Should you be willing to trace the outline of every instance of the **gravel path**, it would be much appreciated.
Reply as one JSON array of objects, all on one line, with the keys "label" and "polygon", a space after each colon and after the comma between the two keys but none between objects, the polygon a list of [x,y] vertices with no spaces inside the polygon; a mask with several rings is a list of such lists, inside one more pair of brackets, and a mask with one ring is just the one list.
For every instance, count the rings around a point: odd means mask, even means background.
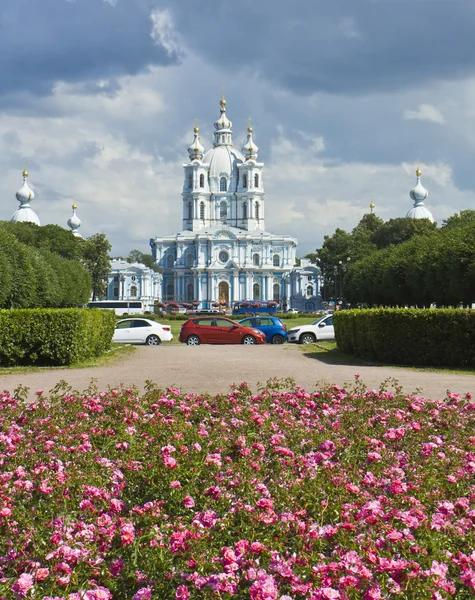
[{"label": "gravel path", "polygon": [[52,389],[59,381],[64,380],[75,390],[82,391],[88,388],[93,379],[99,390],[122,385],[128,387],[135,386],[142,392],[148,379],[161,387],[175,386],[186,392],[203,393],[225,393],[229,391],[231,384],[246,381],[255,392],[259,384],[274,378],[281,379],[291,377],[297,384],[312,392],[321,382],[340,385],[353,382],[355,374],[359,373],[363,382],[370,388],[378,388],[381,383],[389,378],[396,379],[407,394],[420,390],[420,394],[430,398],[443,398],[447,389],[462,394],[469,392],[475,397],[475,375],[460,375],[415,371],[392,367],[331,365],[314,358],[299,347],[290,345],[276,346],[206,346],[190,347],[183,345],[162,345],[158,347],[137,347],[134,354],[120,358],[114,365],[84,369],[47,369],[37,372],[24,374],[0,375],[0,389],[12,391],[19,385],[29,387],[31,397],[36,390],[42,389],[46,392]]}]

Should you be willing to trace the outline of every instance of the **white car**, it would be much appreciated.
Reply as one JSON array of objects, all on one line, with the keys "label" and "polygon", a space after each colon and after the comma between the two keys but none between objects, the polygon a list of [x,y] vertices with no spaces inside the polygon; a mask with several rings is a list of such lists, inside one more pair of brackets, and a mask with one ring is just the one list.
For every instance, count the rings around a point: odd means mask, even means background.
[{"label": "white car", "polygon": [[173,335],[169,326],[164,326],[154,321],[143,318],[130,318],[117,321],[112,342],[131,343],[154,345],[158,345],[162,342],[168,342],[173,339]]},{"label": "white car", "polygon": [[288,313],[298,314],[300,312],[296,309],[294,308],[290,308],[287,310],[287,314]]},{"label": "white car", "polygon": [[334,339],[333,315],[327,315],[310,324],[300,326],[293,328],[288,331],[288,337],[287,341],[293,343],[307,344],[314,343],[318,340],[325,340]]}]

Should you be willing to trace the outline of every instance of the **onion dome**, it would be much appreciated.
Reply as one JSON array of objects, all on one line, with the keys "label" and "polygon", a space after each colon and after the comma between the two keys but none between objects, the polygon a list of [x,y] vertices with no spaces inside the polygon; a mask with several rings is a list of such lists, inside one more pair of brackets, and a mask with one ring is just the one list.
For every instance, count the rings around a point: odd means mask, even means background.
[{"label": "onion dome", "polygon": [[256,160],[257,158],[259,148],[254,142],[252,138],[252,134],[253,130],[252,126],[248,126],[247,143],[243,146],[242,151],[247,161],[248,160]]},{"label": "onion dome", "polygon": [[415,187],[411,190],[409,195],[414,201],[414,206],[406,215],[407,218],[424,218],[428,219],[432,222],[435,222],[431,212],[426,208],[424,204],[424,200],[428,197],[428,192],[421,183],[420,178],[422,173],[419,167],[416,171],[417,181]]},{"label": "onion dome", "polygon": [[199,131],[199,127],[196,126],[194,129],[194,141],[188,149],[189,156],[191,161],[196,159],[197,160],[202,160],[204,152],[204,148],[200,142]]},{"label": "onion dome", "polygon": [[214,146],[223,146],[232,145],[232,130],[231,132],[232,122],[226,117],[226,101],[223,97],[220,101],[220,116],[214,124],[215,130],[215,139]]},{"label": "onion dome", "polygon": [[73,235],[76,237],[82,238],[82,236],[78,231],[78,230],[82,223],[80,219],[77,217],[76,212],[76,208],[77,208],[76,204],[73,204],[72,207],[73,213],[69,220],[68,219],[67,223],[71,230]]},{"label": "onion dome", "polygon": [[33,191],[29,187],[27,181],[28,173],[25,169],[23,172],[23,185],[16,194],[16,198],[20,203],[19,209],[15,212],[11,218],[11,222],[31,222],[40,225],[39,219],[35,212],[30,206],[30,202],[34,199],[35,195]]}]

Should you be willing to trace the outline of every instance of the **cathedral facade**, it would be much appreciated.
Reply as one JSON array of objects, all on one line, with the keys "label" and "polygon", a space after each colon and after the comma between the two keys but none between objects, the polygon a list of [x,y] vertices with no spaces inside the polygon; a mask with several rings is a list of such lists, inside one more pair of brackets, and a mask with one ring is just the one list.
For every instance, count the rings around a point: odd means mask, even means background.
[{"label": "cathedral facade", "polygon": [[265,230],[265,195],[263,171],[264,164],[258,161],[258,148],[253,139],[253,128],[248,126],[247,141],[241,152],[233,147],[232,124],[226,113],[226,102],[224,98],[220,100],[220,115],[214,125],[214,146],[206,152],[200,141],[199,128],[195,127],[194,140],[188,151],[190,160],[184,166],[184,182],[182,194],[182,231],[175,235],[152,238],[150,242],[154,262],[162,268],[162,298],[164,302],[197,302],[202,309],[218,304],[230,306],[234,302],[246,300],[260,301],[273,300],[285,306],[292,294],[292,271],[296,262],[297,240],[287,235],[275,235]]}]

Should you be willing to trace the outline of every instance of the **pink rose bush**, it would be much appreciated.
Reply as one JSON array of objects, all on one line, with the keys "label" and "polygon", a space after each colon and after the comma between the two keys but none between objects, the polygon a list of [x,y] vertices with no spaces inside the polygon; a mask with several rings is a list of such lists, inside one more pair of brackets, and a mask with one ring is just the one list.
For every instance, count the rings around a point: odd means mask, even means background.
[{"label": "pink rose bush", "polygon": [[273,383],[255,395],[245,384],[233,385],[228,396],[187,395],[174,388],[162,390],[152,387],[140,398],[134,389],[39,394],[31,404],[18,394],[0,394],[0,599],[93,600],[213,599],[220,600],[375,600],[397,598],[432,600],[475,598],[475,406],[470,397],[448,392],[445,399],[430,400],[382,385],[380,390],[367,390],[358,376],[354,385],[344,389],[333,385],[310,393],[299,387]]}]

